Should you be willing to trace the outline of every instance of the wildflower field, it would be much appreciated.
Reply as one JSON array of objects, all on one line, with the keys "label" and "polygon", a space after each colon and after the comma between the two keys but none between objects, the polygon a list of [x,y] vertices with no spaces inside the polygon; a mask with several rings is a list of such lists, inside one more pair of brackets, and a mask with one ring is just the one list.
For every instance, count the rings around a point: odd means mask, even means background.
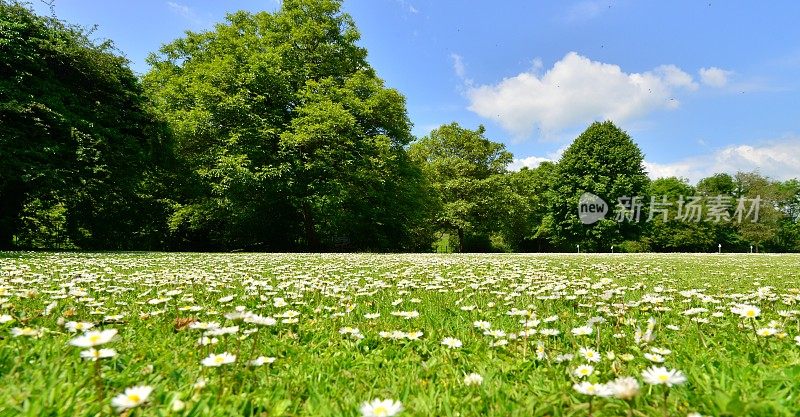
[{"label": "wildflower field", "polygon": [[800,255],[373,255],[74,253],[0,253],[0,416],[471,416],[795,416],[800,410]]}]

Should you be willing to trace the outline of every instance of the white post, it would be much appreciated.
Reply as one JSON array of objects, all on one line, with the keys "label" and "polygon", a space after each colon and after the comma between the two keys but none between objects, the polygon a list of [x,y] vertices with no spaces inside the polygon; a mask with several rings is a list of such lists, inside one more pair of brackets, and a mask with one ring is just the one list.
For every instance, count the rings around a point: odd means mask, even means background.
[{"label": "white post", "polygon": [[612,244],[611,248],[611,252],[613,255],[614,251],[614,247]]},{"label": "white post", "polygon": [[577,252],[580,253],[580,245],[578,244],[576,245],[577,249]]},{"label": "white post", "polygon": [[750,253],[753,253],[753,247],[754,246],[750,245]]},{"label": "white post", "polygon": [[721,247],[722,247],[721,243],[719,244],[718,245],[718,253],[721,253]]}]

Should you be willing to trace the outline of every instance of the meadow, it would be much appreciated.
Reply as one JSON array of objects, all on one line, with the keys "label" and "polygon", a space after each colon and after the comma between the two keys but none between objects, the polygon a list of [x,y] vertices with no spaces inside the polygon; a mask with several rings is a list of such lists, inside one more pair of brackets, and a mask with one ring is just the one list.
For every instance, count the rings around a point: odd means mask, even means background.
[{"label": "meadow", "polygon": [[793,416],[800,413],[800,314],[800,255],[627,255],[449,255],[58,253],[0,253],[0,416],[463,416]]}]

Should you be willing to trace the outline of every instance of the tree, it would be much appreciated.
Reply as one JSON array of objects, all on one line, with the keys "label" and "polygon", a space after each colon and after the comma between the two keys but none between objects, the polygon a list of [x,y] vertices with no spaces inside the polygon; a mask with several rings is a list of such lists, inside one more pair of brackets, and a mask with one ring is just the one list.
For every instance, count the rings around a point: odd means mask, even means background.
[{"label": "tree", "polygon": [[551,203],[551,213],[542,221],[550,229],[542,232],[550,237],[553,244],[563,249],[573,248],[576,243],[589,250],[607,249],[611,245],[625,240],[638,238],[638,225],[634,222],[616,222],[612,213],[595,223],[586,225],[581,222],[578,216],[578,204],[581,194],[588,192],[599,196],[611,207],[616,207],[619,198],[641,197],[642,201],[646,201],[645,191],[649,180],[643,166],[643,154],[627,133],[621,130],[610,121],[593,123],[567,148],[558,163],[554,178]]},{"label": "tree", "polygon": [[504,240],[516,250],[521,251],[542,251],[550,249],[548,230],[548,225],[543,222],[548,214],[551,206],[550,202],[553,176],[557,166],[552,162],[546,161],[534,168],[524,167],[516,172],[509,172],[504,176],[514,194],[523,200],[516,204],[509,214],[502,219],[501,224]]},{"label": "tree", "polygon": [[467,235],[487,235],[498,230],[497,223],[503,213],[516,205],[508,206],[497,202],[516,200],[511,190],[501,179],[513,156],[505,148],[503,144],[494,142],[485,137],[485,128],[481,125],[475,130],[466,129],[456,123],[452,123],[433,130],[430,134],[411,145],[409,153],[414,160],[423,167],[423,172],[433,188],[438,201],[438,208],[435,218],[436,227],[454,233],[458,238],[459,251],[463,251]]},{"label": "tree", "polygon": [[111,42],[93,43],[85,30],[52,18],[38,16],[20,3],[0,0],[0,154],[4,155],[0,169],[0,249],[16,245],[24,247],[151,248],[160,246],[165,224],[163,219],[169,203],[153,186],[171,156],[168,131],[150,112],[137,77],[129,69],[127,60],[116,53]]},{"label": "tree", "polygon": [[758,199],[758,219],[755,215],[736,222],[735,228],[743,240],[753,245],[757,253],[763,246],[772,243],[772,247],[776,249],[783,245],[774,245],[775,241],[779,238],[782,224],[789,213],[786,209],[793,196],[790,189],[783,188],[780,184],[755,172],[738,172],[735,177],[736,188],[738,196],[749,200],[751,204],[755,204],[752,199]]},{"label": "tree", "polygon": [[285,0],[277,13],[233,13],[211,32],[191,33],[169,44],[148,59],[153,68],[143,79],[149,94],[176,133],[178,154],[186,159],[196,186],[171,218],[172,231],[188,243],[206,241],[219,248],[257,247],[279,249],[302,247],[313,249],[332,248],[341,243],[349,247],[384,249],[410,248],[425,207],[421,175],[406,157],[405,148],[412,138],[403,96],[395,90],[386,88],[366,61],[367,51],[358,45],[359,34],[350,16],[340,11],[340,0]]},{"label": "tree", "polygon": [[642,239],[651,250],[662,252],[707,252],[718,243],[716,230],[713,224],[705,222],[703,218],[698,221],[677,218],[678,214],[678,202],[682,197],[686,202],[697,194],[696,189],[688,184],[687,180],[674,177],[654,179],[650,184],[647,194],[651,196],[655,208],[659,209],[655,204],[662,203],[664,197],[669,202],[666,213],[667,220],[665,222],[663,212],[654,211],[648,212]]},{"label": "tree", "polygon": [[726,173],[718,173],[709,177],[701,179],[698,183],[696,188],[699,195],[710,196],[714,197],[718,195],[733,196],[737,196],[737,186],[734,181],[733,177]]}]

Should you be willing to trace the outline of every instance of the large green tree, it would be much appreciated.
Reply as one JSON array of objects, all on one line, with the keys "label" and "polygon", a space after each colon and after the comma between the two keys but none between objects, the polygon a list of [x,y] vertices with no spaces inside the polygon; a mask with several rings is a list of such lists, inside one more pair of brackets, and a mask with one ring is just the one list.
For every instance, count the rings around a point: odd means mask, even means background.
[{"label": "large green tree", "polygon": [[216,247],[329,248],[341,243],[363,248],[412,248],[423,210],[425,195],[419,171],[408,160],[404,148],[412,139],[403,96],[396,91],[385,87],[366,60],[367,51],[358,45],[359,34],[350,16],[340,11],[340,0],[285,0],[277,13],[233,13],[212,31],[187,34],[148,58],[152,68],[143,81],[158,110],[176,131],[178,154],[187,161],[194,179],[190,195],[171,218],[173,233],[189,242],[205,242]]},{"label": "large green tree", "polygon": [[[627,133],[617,127],[611,121],[593,123],[567,148],[558,163],[551,191],[551,211],[543,223],[550,229],[542,232],[550,237],[553,244],[563,249],[573,249],[577,243],[588,250],[607,250],[611,245],[630,239],[638,239],[639,224],[632,221],[619,222],[614,219],[617,213],[613,211],[620,198],[638,197],[646,202],[646,188],[649,181],[643,166],[643,154]],[[598,196],[608,203],[612,209],[606,217],[592,224],[583,224],[578,217],[578,205],[581,195],[588,192]],[[629,208],[635,208],[632,200]]]},{"label": "large green tree", "polygon": [[412,158],[422,166],[426,177],[433,188],[438,204],[435,216],[435,226],[441,230],[451,233],[458,238],[459,251],[463,251],[466,238],[471,237],[488,238],[491,233],[500,231],[499,222],[522,202],[504,178],[508,164],[512,161],[512,154],[506,150],[503,144],[492,141],[485,137],[485,128],[481,125],[475,130],[466,129],[454,122],[435,129],[428,135],[411,145],[409,152]]},{"label": "large green tree", "polygon": [[24,247],[68,247],[101,248],[157,247],[165,231],[164,214],[169,203],[157,195],[159,178],[170,157],[168,135],[165,129],[147,110],[148,106],[137,78],[130,70],[126,59],[118,55],[110,42],[94,43],[83,28],[69,25],[54,18],[38,16],[25,6],[15,2],[0,0],[0,169],[0,248],[8,248],[13,244]]}]

